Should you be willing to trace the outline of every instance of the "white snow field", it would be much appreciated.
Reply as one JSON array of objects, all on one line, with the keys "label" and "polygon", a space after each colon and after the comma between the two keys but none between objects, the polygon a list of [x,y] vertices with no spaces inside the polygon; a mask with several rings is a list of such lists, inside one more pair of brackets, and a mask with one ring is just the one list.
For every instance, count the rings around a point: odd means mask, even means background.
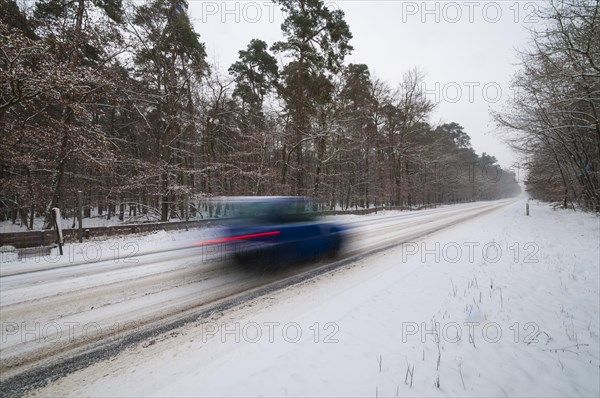
[{"label": "white snow field", "polygon": [[[136,345],[107,360],[101,361],[28,393],[32,396],[600,396],[599,302],[600,298],[600,221],[598,216],[565,210],[552,210],[547,204],[530,202],[530,217],[525,217],[525,200],[519,200],[420,239],[395,238],[405,243],[398,247],[374,254],[325,274],[192,323]],[[240,282],[232,272],[210,284],[190,289],[191,283],[161,289],[141,281],[160,275],[151,266],[98,271],[100,263],[50,269],[29,274],[14,274],[18,262],[2,264],[2,307],[17,317],[39,317],[38,305],[46,311],[45,320],[58,319],[84,322],[102,318],[102,309],[94,308],[91,298],[78,293],[69,272],[75,273],[81,290],[94,288],[100,296],[103,284],[115,290],[135,273],[139,291],[125,292],[102,305],[114,321],[144,311],[147,306],[170,308],[166,301],[180,302],[220,286],[221,290]],[[432,210],[425,219],[406,214],[407,222],[364,228],[357,246],[366,247],[374,241],[393,238],[394,229],[409,230],[468,209],[468,206]],[[29,351],[21,333],[3,334],[3,358]],[[82,300],[78,309],[61,304],[62,291],[73,291]],[[176,261],[166,256],[161,263],[183,272],[189,259]],[[50,280],[47,284],[31,276],[45,273]],[[50,304],[67,308],[51,315]],[[151,290],[152,294],[142,295],[141,286]],[[20,266],[39,267],[43,265],[25,263]],[[37,302],[49,300],[46,308]],[[2,321],[9,319],[3,310]]]}]

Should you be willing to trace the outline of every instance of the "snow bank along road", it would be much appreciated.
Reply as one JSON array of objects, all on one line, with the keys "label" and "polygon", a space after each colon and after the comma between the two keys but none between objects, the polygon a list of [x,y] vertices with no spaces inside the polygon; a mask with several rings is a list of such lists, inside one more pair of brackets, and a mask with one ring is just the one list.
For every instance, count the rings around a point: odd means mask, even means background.
[{"label": "snow bank along road", "polygon": [[188,232],[189,238],[169,247],[149,248],[142,252],[128,251],[127,243],[121,246],[121,257],[114,257],[119,248],[112,248],[109,259],[94,254],[78,260],[14,262],[3,262],[0,271],[0,321],[2,326],[0,353],[0,379],[3,395],[20,395],[29,388],[43,385],[73,371],[113,355],[134,344],[187,323],[234,306],[242,302],[305,280],[361,258],[495,210],[515,201],[505,200],[444,207],[417,212],[346,218],[350,227],[350,241],[338,260],[330,263],[307,264],[267,273],[241,269],[221,261],[220,254],[192,243],[201,239]]}]

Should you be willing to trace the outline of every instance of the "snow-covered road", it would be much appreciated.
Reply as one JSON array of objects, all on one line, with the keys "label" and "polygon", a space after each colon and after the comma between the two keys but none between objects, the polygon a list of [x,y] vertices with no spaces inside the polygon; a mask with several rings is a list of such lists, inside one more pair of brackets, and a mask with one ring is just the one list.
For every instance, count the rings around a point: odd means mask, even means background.
[{"label": "snow-covered road", "polygon": [[[115,341],[128,333],[135,333],[138,328],[189,312],[211,303],[315,267],[311,264],[275,274],[250,273],[223,263],[213,247],[197,246],[195,242],[214,235],[215,230],[183,233],[176,242],[149,245],[131,238],[121,242],[97,243],[81,246],[76,257],[72,247],[65,248],[67,258],[52,256],[21,262],[3,263],[0,279],[0,320],[3,324],[0,369],[3,379],[51,360],[56,361],[69,357],[93,344]],[[416,235],[432,231],[503,205],[506,201],[445,207],[420,212],[361,217],[346,222],[351,228],[351,241],[343,256],[347,257]]]},{"label": "snow-covered road", "polygon": [[[114,363],[101,362],[58,381],[40,394],[113,395],[377,395],[412,394],[440,395],[514,394],[564,391],[583,395],[598,391],[598,307],[590,304],[590,297],[598,300],[598,260],[598,248],[589,247],[589,239],[598,238],[597,219],[577,214],[556,226],[546,218],[562,214],[540,207],[538,218],[523,216],[524,202],[504,201],[446,207],[420,212],[344,218],[354,226],[352,242],[342,257],[356,259],[360,253],[404,242],[400,247],[365,256],[334,271],[250,302],[244,302],[236,309],[195,322],[134,346],[116,357],[117,371],[108,371]],[[326,265],[308,265],[276,274],[249,273],[213,260],[191,245],[199,238],[191,231],[170,242],[169,252],[159,252],[166,242],[138,246],[140,252],[119,262],[112,258],[93,262],[74,259],[52,263],[3,263],[0,270],[2,339],[2,380],[51,360],[66,358],[96,343],[114,342],[145,327],[228,298]],[[547,389],[535,390],[535,385],[511,384],[500,376],[482,375],[476,357],[483,352],[498,358],[491,374],[502,364],[504,377],[513,377],[514,368],[534,375],[540,368],[539,362],[508,363],[532,347],[535,355],[566,347],[590,363],[577,363],[588,379],[579,374],[564,390],[556,390],[555,374]],[[574,218],[590,236],[575,240],[577,251],[560,249]],[[493,324],[485,333],[500,331],[517,341],[505,352],[496,350],[507,345],[502,339],[492,344],[481,338],[481,326]],[[562,325],[540,323],[548,311],[557,313]],[[422,240],[422,236],[463,221],[461,225]],[[544,304],[530,299],[531,289],[543,295]],[[555,252],[561,252],[569,265],[554,260]],[[431,334],[442,335],[441,344],[431,344]],[[134,371],[138,378],[135,383],[124,380]],[[546,345],[524,341],[533,335]],[[304,338],[294,342],[293,331],[300,331]],[[562,375],[570,358],[561,358]],[[533,305],[542,312],[538,314],[522,304]],[[550,225],[555,235],[545,236]],[[573,390],[578,381],[583,387]]]}]

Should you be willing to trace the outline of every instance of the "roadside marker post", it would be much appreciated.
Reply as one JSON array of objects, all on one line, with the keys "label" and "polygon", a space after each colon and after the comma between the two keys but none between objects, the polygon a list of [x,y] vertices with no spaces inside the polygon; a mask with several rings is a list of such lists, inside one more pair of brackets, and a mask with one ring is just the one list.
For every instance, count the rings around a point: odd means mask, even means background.
[{"label": "roadside marker post", "polygon": [[63,238],[62,229],[60,225],[60,209],[58,208],[53,208],[52,210],[54,221],[54,223],[57,235],[57,241],[59,248],[59,252],[61,256],[63,255],[63,251],[62,247],[63,243]]},{"label": "roadside marker post", "polygon": [[82,221],[83,215],[82,196],[83,192],[81,191],[77,191],[77,196],[78,218],[78,233],[79,243],[83,243],[83,236]]}]

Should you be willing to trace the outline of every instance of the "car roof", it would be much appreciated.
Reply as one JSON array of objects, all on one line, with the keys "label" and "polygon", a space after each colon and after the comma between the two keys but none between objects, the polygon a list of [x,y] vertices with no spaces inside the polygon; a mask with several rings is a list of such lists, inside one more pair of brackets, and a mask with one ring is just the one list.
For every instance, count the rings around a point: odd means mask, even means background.
[{"label": "car roof", "polygon": [[209,199],[209,201],[221,202],[238,203],[246,203],[269,202],[276,202],[280,201],[289,202],[302,202],[314,200],[308,197],[300,196],[228,196],[221,196],[219,197],[214,197]]}]

